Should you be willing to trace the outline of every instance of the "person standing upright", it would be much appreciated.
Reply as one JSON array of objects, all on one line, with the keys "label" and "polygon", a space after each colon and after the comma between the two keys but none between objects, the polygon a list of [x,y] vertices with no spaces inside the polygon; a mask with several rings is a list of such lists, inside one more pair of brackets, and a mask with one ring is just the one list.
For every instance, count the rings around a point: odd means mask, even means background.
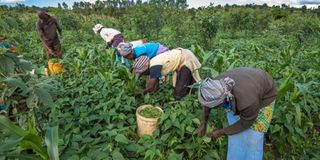
[{"label": "person standing upright", "polygon": [[56,18],[52,16],[51,16],[45,11],[41,9],[37,11],[38,20],[36,24],[37,30],[38,31],[41,42],[46,52],[48,59],[55,58],[63,59],[62,58],[60,41],[58,35],[58,31],[61,37],[62,35],[62,30],[57,22]]}]

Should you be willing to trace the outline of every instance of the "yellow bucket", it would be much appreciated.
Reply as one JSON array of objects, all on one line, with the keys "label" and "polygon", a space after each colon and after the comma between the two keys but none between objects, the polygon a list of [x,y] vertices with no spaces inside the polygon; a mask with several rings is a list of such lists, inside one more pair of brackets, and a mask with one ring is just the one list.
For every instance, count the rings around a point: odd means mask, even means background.
[{"label": "yellow bucket", "polygon": [[[137,133],[139,137],[140,137],[146,134],[148,135],[152,135],[153,131],[154,131],[159,128],[157,124],[158,118],[148,118],[144,117],[139,114],[141,110],[151,105],[144,105],[139,107],[138,107],[136,111],[137,129]],[[158,109],[163,113],[163,110],[159,107],[155,107]]]},{"label": "yellow bucket", "polygon": [[48,67],[51,75],[52,74],[58,74],[62,73],[63,65],[63,63],[57,62],[49,62],[51,61],[48,62]]}]

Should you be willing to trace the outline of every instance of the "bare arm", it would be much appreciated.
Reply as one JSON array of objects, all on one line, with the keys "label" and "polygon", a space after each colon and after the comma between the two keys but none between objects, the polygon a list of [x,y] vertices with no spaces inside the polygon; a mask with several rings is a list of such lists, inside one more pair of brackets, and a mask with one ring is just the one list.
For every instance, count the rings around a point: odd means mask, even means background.
[{"label": "bare arm", "polygon": [[143,92],[144,94],[149,93],[150,93],[154,92],[158,90],[159,82],[160,81],[156,78],[150,78],[147,80],[147,84],[146,87]]},{"label": "bare arm", "polygon": [[258,115],[259,109],[258,107],[247,107],[245,110],[241,111],[240,112],[240,120],[233,124],[229,126],[224,128],[221,130],[223,134],[229,135],[233,135],[234,134],[239,133],[251,127],[254,122],[256,119]]},{"label": "bare arm", "polygon": [[203,136],[206,132],[207,122],[210,114],[211,108],[210,108],[203,106],[201,120],[200,124],[197,130],[196,129],[196,133],[200,136]]},{"label": "bare arm", "polygon": [[38,34],[39,34],[40,38],[40,39],[42,42],[43,43],[48,46],[48,45],[47,41],[48,39],[45,35],[43,28],[40,23],[39,20],[36,25]]}]

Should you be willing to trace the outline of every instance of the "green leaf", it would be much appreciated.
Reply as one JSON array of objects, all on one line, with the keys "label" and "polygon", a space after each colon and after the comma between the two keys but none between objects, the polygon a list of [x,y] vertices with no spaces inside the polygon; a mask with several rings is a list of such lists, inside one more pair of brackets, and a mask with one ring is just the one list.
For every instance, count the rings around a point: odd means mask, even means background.
[{"label": "green leaf", "polygon": [[129,142],[127,138],[122,134],[118,134],[115,138],[116,141],[121,143],[128,144]]},{"label": "green leaf", "polygon": [[166,141],[169,137],[171,134],[169,133],[164,134],[163,136],[161,136],[160,140],[162,141]]},{"label": "green leaf", "polygon": [[27,160],[42,160],[42,159],[35,155],[29,155],[20,153],[18,154],[0,154],[0,156],[5,156],[7,158],[12,159]]},{"label": "green leaf", "polygon": [[50,160],[59,160],[58,145],[58,126],[54,126],[56,127],[49,127],[46,132],[45,141],[45,142],[47,146],[47,150]]},{"label": "green leaf", "polygon": [[36,87],[35,89],[35,93],[38,97],[40,101],[41,102],[45,105],[49,107],[55,106],[54,105],[51,95],[46,91],[46,90],[42,88]]},{"label": "green leaf", "polygon": [[28,132],[31,134],[37,134],[36,127],[35,117],[33,114],[31,118],[28,122]]},{"label": "green leaf", "polygon": [[195,129],[196,128],[194,128],[190,126],[189,125],[186,129],[187,131],[193,133]]},{"label": "green leaf", "polygon": [[183,156],[182,154],[178,154],[173,151],[172,151],[169,153],[168,160],[180,160],[184,157]]},{"label": "green leaf", "polygon": [[148,152],[145,153],[145,155],[144,159],[151,159],[152,160],[154,158],[155,154],[155,152],[150,149],[146,151]]},{"label": "green leaf", "polygon": [[192,120],[195,124],[200,125],[200,120],[197,118],[196,118],[192,119]]},{"label": "green leaf", "polygon": [[10,78],[5,79],[4,81],[13,86],[17,87],[21,89],[23,94],[26,94],[28,92],[28,88],[26,84],[21,80],[16,78],[8,77]]},{"label": "green leaf", "polygon": [[2,144],[0,146],[0,153],[3,153],[5,151],[12,149],[12,148],[17,146],[22,138],[18,138],[16,139],[10,139],[6,141],[2,142]]},{"label": "green leaf", "polygon": [[207,160],[212,160],[212,159],[216,160],[220,160],[221,159],[217,151],[218,150],[209,150],[208,152],[207,150],[207,155],[204,156],[204,159]]},{"label": "green leaf", "polygon": [[0,57],[0,73],[1,73],[7,76],[14,73],[15,65],[14,61],[10,58],[6,56],[2,57]]},{"label": "green leaf", "polygon": [[30,134],[25,135],[22,140],[21,140],[19,144],[21,148],[26,149],[32,149],[32,150],[43,158],[46,159],[48,158],[48,155],[46,151],[45,147],[42,146],[42,141],[41,137],[40,137],[36,135],[32,134],[28,133]]},{"label": "green leaf", "polygon": [[113,151],[112,156],[113,160],[125,160],[125,159],[121,153],[120,154],[119,149],[115,149],[117,150]]},{"label": "green leaf", "polygon": [[301,125],[301,117],[302,115],[300,106],[296,106],[295,109],[296,109],[295,120],[295,124],[300,127]]},{"label": "green leaf", "polygon": [[26,100],[26,103],[28,107],[29,108],[33,108],[37,107],[37,105],[38,97],[35,95],[34,94],[30,95]]},{"label": "green leaf", "polygon": [[206,143],[207,143],[211,142],[211,138],[206,136],[201,138],[203,139],[202,140]]},{"label": "green leaf", "polygon": [[0,130],[4,130],[4,131],[9,133],[10,134],[15,136],[22,137],[28,134],[27,133],[27,132],[21,128],[15,125],[8,119],[4,116],[0,115]]},{"label": "green leaf", "polygon": [[278,99],[279,99],[284,96],[286,96],[284,95],[288,92],[287,91],[294,89],[294,85],[291,81],[290,83],[290,80],[292,76],[292,72],[287,78],[280,86],[278,90]]},{"label": "green leaf", "polygon": [[19,59],[18,63],[19,67],[29,71],[33,70],[31,69],[33,68],[31,63],[23,59]]}]

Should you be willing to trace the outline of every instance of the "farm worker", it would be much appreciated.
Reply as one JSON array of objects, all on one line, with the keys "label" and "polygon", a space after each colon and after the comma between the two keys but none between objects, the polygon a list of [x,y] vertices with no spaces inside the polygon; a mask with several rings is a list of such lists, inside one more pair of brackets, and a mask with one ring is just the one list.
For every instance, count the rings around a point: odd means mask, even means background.
[{"label": "farm worker", "polygon": [[[141,56],[137,59],[133,65],[133,72],[139,76],[145,74],[149,74],[149,78],[147,81],[146,87],[143,92],[144,94],[153,92],[157,91],[159,83],[159,79],[163,76],[167,75],[169,73],[173,72],[173,76],[174,96],[175,100],[179,100],[188,94],[190,89],[187,87],[190,85],[201,80],[198,70],[200,69],[201,65],[199,61],[196,57],[190,50],[179,48],[171,50],[156,56],[150,60],[148,56]],[[135,93],[135,96],[138,96],[142,93]]]},{"label": "farm worker", "polygon": [[[96,35],[97,34],[99,33],[102,38],[104,39],[106,46],[106,48],[117,48],[117,47],[121,42],[125,42],[125,40],[123,34],[119,31],[115,29],[111,28],[106,28],[101,24],[96,24],[93,29]],[[129,66],[129,62],[127,59],[123,60],[123,58],[117,54],[116,55],[116,63],[122,62],[122,64],[124,64],[127,66]]]},{"label": "farm worker", "polygon": [[202,117],[200,125],[196,132],[199,136],[203,136],[206,131],[206,127],[209,114],[212,108],[223,108],[227,110],[228,127],[214,131],[209,135],[213,138],[218,138],[221,136],[228,135],[228,148],[227,159],[231,160],[236,159],[252,160],[263,159],[263,153],[264,133],[266,133],[271,121],[274,108],[274,105],[277,94],[276,84],[275,83],[271,76],[262,70],[248,67],[240,67],[221,74],[213,80],[209,78],[202,81],[199,90],[199,100],[203,107]]},{"label": "farm worker", "polygon": [[42,10],[38,10],[37,13],[39,20],[38,18],[37,25],[37,30],[39,34],[42,44],[45,49],[48,59],[55,58],[57,58],[62,59],[61,50],[61,46],[57,32],[58,31],[61,37],[62,35],[62,31],[55,17],[49,15],[46,11]]},{"label": "farm worker", "polygon": [[158,43],[147,43],[134,47],[133,44],[129,43],[120,43],[118,47],[117,48],[120,55],[128,59],[134,60],[135,59],[139,57],[144,55],[151,59],[156,56],[169,50],[167,47]]},{"label": "farm worker", "polygon": [[15,53],[14,54],[18,55],[18,53],[15,47],[9,42],[8,42],[6,38],[2,37],[0,37],[0,48],[7,49],[9,49],[7,50],[11,53]]}]

